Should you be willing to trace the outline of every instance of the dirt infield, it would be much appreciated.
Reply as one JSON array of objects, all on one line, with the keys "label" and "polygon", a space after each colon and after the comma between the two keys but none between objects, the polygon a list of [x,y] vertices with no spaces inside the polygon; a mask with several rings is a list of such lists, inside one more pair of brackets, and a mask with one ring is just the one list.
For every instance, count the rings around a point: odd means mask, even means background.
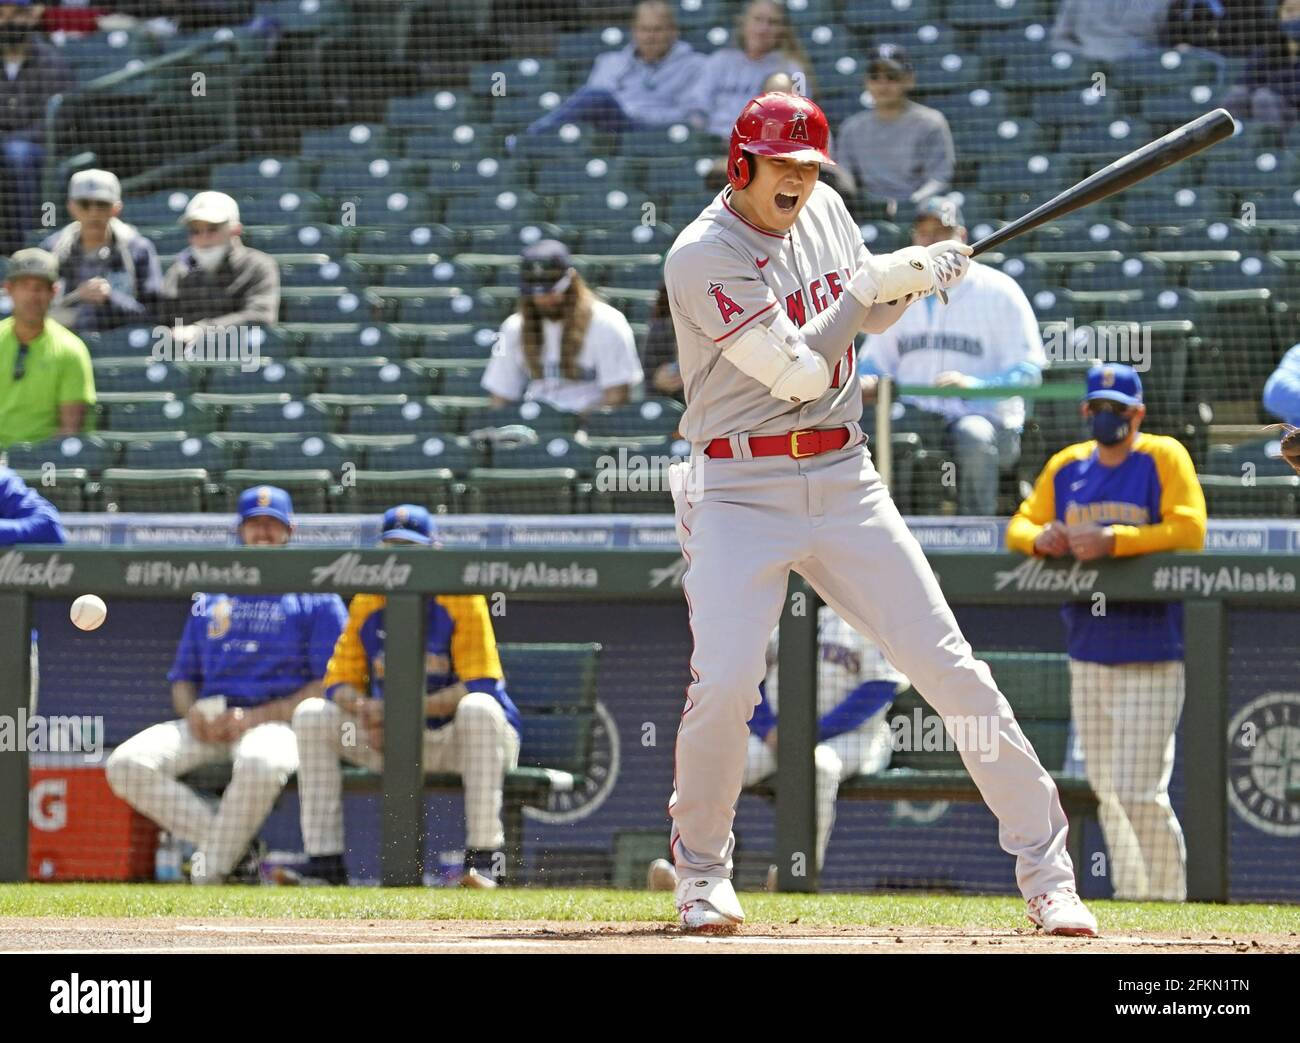
[{"label": "dirt infield", "polygon": [[986,953],[1075,952],[1300,953],[1300,937],[1293,935],[1203,936],[1147,933],[1111,936],[1093,940],[1046,937],[1028,927],[1022,930],[929,928],[805,927],[798,924],[751,924],[729,937],[690,937],[666,923],[587,923],[567,921],[222,919],[194,917],[134,919],[0,917],[0,949],[7,953],[301,953],[460,952],[611,953],[982,952]]}]

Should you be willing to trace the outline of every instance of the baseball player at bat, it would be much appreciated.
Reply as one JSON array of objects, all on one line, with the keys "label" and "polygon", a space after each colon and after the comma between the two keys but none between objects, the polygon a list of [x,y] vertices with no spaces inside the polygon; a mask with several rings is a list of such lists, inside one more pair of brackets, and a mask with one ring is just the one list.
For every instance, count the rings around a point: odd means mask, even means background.
[{"label": "baseball player at bat", "polygon": [[[493,888],[504,871],[502,807],[504,774],[518,764],[521,718],[506,690],[488,605],[483,595],[441,595],[429,599],[426,638],[426,726],[423,738],[423,764],[426,771],[459,773],[464,781],[467,834],[463,887]],[[309,861],[303,881],[346,884],[340,757],[377,773],[383,771],[385,627],[383,595],[357,594],[350,602],[347,624],[327,668],[324,696],[303,701],[292,720],[301,755],[299,786],[302,834]],[[407,504],[391,508],[383,517],[382,545],[438,546],[432,518],[426,508]]]},{"label": "baseball player at bat", "polygon": [[[1062,609],[1070,659],[1071,707],[1088,778],[1098,798],[1098,815],[1109,853],[1116,899],[1182,901],[1186,899],[1186,855],[1183,834],[1167,793],[1175,758],[1175,732],[1185,699],[1181,605],[1177,603],[1107,603],[1100,614],[1094,604],[1070,601]],[[1132,367],[1116,364],[1090,368],[1083,408],[1094,439],[1066,447],[1051,458],[1006,530],[1008,548],[1022,553],[1087,561],[1173,550],[1202,550],[1207,526],[1205,500],[1188,450],[1175,438],[1140,432],[1145,412],[1140,376]]]},{"label": "baseball player at bat", "polygon": [[[329,658],[347,617],[342,600],[335,594],[248,595],[197,594],[168,678],[178,719],[153,725],[118,746],[106,763],[107,781],[118,796],[176,836],[195,845],[190,878],[192,883],[222,883],[235,869],[287,781],[299,767],[298,746],[288,721],[301,700],[319,694]],[[239,498],[239,541],[246,546],[283,546],[293,533],[292,503],[286,490],[262,485],[244,491]],[[216,809],[178,778],[207,763],[231,761],[231,779]]]},{"label": "baseball player at bat", "polygon": [[798,572],[850,626],[870,638],[940,714],[984,718],[998,733],[1000,756],[985,762],[974,749],[961,751],[967,769],[1000,822],[1000,842],[1017,859],[1017,877],[1033,922],[1053,933],[1096,934],[1096,922],[1077,897],[1066,841],[1067,824],[1053,780],[1042,767],[985,665],[974,657],[917,542],[905,525],[865,448],[852,344],[858,332],[879,333],[893,324],[911,301],[937,293],[942,301],[967,271],[970,246],[951,240],[873,257],[838,193],[818,179],[819,164],[829,163],[827,118],[816,104],[797,95],[773,93],[749,101],[733,127],[728,163],[729,184],[679,236],[666,259],[665,274],[687,404],[681,427],[693,454],[672,472],[678,534],[688,566],[683,579],[694,643],[690,682],[677,738],[670,846],[680,882],[675,897],[684,930],[733,931],[745,918],[731,882],[735,804],[746,776],[749,728],[766,670],[765,648],[780,615],[791,569]]},{"label": "baseball player at bat", "polygon": [[[820,608],[818,618],[818,740],[814,753],[816,777],[817,830],[816,865],[822,867],[835,818],[836,797],[840,783],[852,775],[878,773],[890,764],[892,738],[887,715],[896,695],[910,686],[908,680],[889,663],[874,644],[842,620],[829,607]],[[748,787],[773,775],[777,770],[779,694],[778,679],[779,627],[773,630],[767,648],[767,675],[760,689],[760,700],[751,718],[743,785]],[[649,878],[651,889],[665,889],[664,882],[678,883],[670,862],[661,859],[652,864]],[[769,889],[775,889],[775,867],[770,870]]]}]

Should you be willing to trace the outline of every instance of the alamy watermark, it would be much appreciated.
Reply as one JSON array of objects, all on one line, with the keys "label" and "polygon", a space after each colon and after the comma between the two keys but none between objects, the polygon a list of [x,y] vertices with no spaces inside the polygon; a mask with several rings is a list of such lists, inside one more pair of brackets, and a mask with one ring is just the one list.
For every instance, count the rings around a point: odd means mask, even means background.
[{"label": "alamy watermark", "polygon": [[1062,322],[1050,324],[1043,332],[1043,346],[1049,363],[1081,363],[1085,362],[1118,363],[1129,365],[1139,372],[1150,370],[1152,333],[1148,323],[1118,321],[1076,325],[1072,316]]},{"label": "alamy watermark", "polygon": [[213,326],[186,325],[179,318],[173,326],[156,326],[150,331],[153,338],[150,356],[155,362],[237,363],[244,372],[254,372],[260,365],[262,344],[266,333],[261,327],[245,325]]},{"label": "alamy watermark", "polygon": [[30,714],[21,706],[14,715],[0,715],[0,753],[18,752],[37,753],[70,753],[83,755],[87,763],[97,763],[103,759],[104,743],[104,718],[99,715],[46,716],[39,714]]}]

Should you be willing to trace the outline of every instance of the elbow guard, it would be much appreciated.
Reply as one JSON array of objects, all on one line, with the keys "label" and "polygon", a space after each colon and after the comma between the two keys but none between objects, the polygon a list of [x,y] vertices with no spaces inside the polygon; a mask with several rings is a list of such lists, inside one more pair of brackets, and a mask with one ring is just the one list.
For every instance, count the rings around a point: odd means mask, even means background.
[{"label": "elbow guard", "polygon": [[820,397],[829,389],[831,376],[826,360],[806,344],[794,329],[794,337],[784,338],[776,329],[778,321],[769,326],[759,324],[744,333],[722,354],[738,369],[767,386],[773,396],[794,403],[808,402]]}]

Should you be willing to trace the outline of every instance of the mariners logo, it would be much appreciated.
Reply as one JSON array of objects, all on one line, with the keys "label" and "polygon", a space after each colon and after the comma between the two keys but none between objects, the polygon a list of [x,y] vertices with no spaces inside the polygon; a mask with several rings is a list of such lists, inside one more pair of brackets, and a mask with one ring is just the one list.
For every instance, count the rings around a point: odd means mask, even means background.
[{"label": "mariners logo", "polygon": [[590,767],[583,781],[568,792],[554,788],[544,808],[523,807],[525,817],[548,824],[564,824],[576,822],[593,813],[604,803],[616,785],[620,766],[619,737],[615,720],[603,704],[597,701],[592,724]]},{"label": "mariners logo", "polygon": [[272,498],[272,492],[270,487],[266,486],[261,486],[257,492],[257,505],[264,508],[270,505]]},{"label": "mariners logo", "polygon": [[227,598],[213,602],[209,616],[207,634],[209,639],[219,639],[224,637],[230,630],[232,619],[232,604]]},{"label": "mariners logo", "polygon": [[1268,693],[1252,701],[1235,715],[1229,726],[1230,753],[1228,766],[1230,803],[1239,816],[1260,831],[1275,836],[1300,837],[1300,801],[1287,799],[1287,788],[1300,784],[1300,696],[1292,693]]}]

